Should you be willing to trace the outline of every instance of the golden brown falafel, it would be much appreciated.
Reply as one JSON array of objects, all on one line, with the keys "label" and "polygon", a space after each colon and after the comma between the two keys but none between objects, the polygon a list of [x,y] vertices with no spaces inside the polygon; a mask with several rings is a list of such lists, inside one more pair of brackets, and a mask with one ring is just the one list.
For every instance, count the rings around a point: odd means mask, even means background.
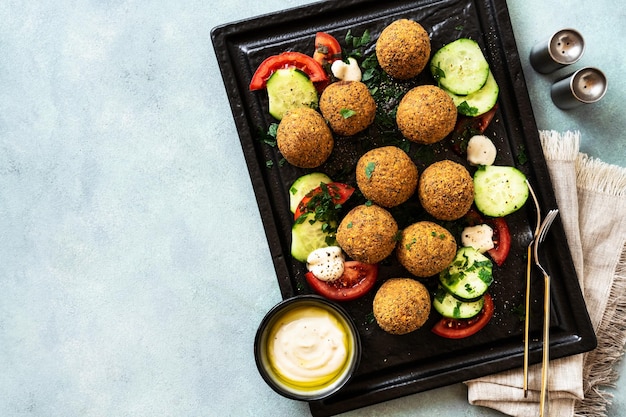
[{"label": "golden brown falafel", "polygon": [[428,33],[419,23],[408,19],[400,19],[393,22],[383,29],[376,43],[375,50],[378,61],[382,69],[388,74],[394,78],[404,80],[412,78],[418,75],[425,67],[429,61],[431,50],[431,45]]},{"label": "golden brown falafel", "polygon": [[399,261],[409,272],[418,277],[429,277],[438,273],[445,269],[455,257],[457,249],[457,244],[455,239],[451,233],[443,227],[435,223],[427,221],[419,221],[407,227],[402,231],[401,236],[396,249],[396,254]]},{"label": "golden brown falafel", "polygon": [[418,195],[423,208],[436,219],[449,221],[458,219],[465,215],[469,210],[474,200],[474,186],[472,177],[464,166],[453,161],[447,160],[443,160],[434,163],[427,167],[422,174],[418,186]]},{"label": "golden brown falafel", "polygon": [[369,264],[376,264],[390,255],[395,248],[398,229],[397,223],[391,214],[385,209],[376,205],[367,205],[363,204],[351,209],[342,220],[336,234],[337,243],[352,259]]},{"label": "golden brown falafel", "polygon": [[395,146],[386,146],[373,149],[365,153],[359,160],[356,167],[356,178],[359,189],[366,198],[381,206],[390,208],[405,202],[414,194],[418,181],[418,171],[416,166],[409,156],[401,149]]},{"label": "golden brown falafel", "polygon": [[385,331],[391,334],[400,335],[409,333],[418,329],[426,322],[429,316],[431,308],[431,302],[429,293],[425,286],[416,280],[409,278],[393,278],[386,281],[379,289],[374,297],[373,306],[373,314],[379,326]]},{"label": "golden brown falafel", "polygon": [[403,136],[415,143],[432,144],[442,140],[454,129],[457,118],[457,108],[449,95],[439,87],[432,85],[420,85],[407,92],[398,105],[396,116],[396,122]]},{"label": "golden brown falafel", "polygon": [[328,122],[332,130],[336,133],[343,136],[351,136],[364,130],[373,123],[376,112],[376,104],[369,90],[365,84],[357,81],[338,81],[325,88],[320,97],[319,106],[321,113]]},{"label": "golden brown falafel", "polygon": [[314,168],[319,166],[327,160],[333,150],[334,144],[334,140],[331,132],[323,117],[316,111],[310,108],[304,107],[288,111],[280,122],[278,126],[276,137],[278,149],[289,163],[300,168]]}]

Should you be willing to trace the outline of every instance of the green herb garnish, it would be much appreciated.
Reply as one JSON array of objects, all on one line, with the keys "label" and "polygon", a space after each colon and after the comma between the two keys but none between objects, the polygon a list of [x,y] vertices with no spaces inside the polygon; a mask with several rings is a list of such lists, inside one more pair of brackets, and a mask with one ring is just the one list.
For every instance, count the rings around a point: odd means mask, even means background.
[{"label": "green herb garnish", "polygon": [[259,140],[269,146],[274,147],[277,145],[276,139],[278,126],[278,123],[273,123],[267,128],[269,129],[265,132],[259,129]]},{"label": "green herb garnish", "polygon": [[519,165],[523,165],[527,163],[528,161],[528,155],[527,157],[525,146],[521,143],[518,148],[517,158],[518,162]]},{"label": "green herb garnish", "polygon": [[359,58],[363,56],[365,47],[370,43],[371,39],[369,31],[365,30],[361,36],[354,36],[349,29],[345,37],[345,42],[349,49],[346,52],[346,62],[348,57],[352,57]]},{"label": "green herb garnish", "polygon": [[416,242],[417,244],[417,242],[416,238],[413,238],[410,242],[405,245],[405,247],[407,250],[411,250],[411,248]]},{"label": "green herb garnish", "polygon": [[306,203],[303,208],[303,213],[312,213],[312,215],[302,216],[298,217],[297,222],[304,218],[308,218],[311,225],[317,221],[322,222],[322,230],[329,235],[328,237],[334,240],[334,235],[336,231],[336,226],[339,222],[339,210],[342,205],[336,202],[339,198],[339,190],[335,189],[331,190],[332,184],[319,183],[321,192],[312,192],[306,196],[311,198]]},{"label": "green herb garnish", "polygon": [[524,305],[520,304],[512,309],[512,313],[518,317],[520,321],[524,321],[526,316],[525,307]]},{"label": "green herb garnish", "polygon": [[478,112],[478,108],[470,106],[467,102],[468,101],[463,101],[463,102],[458,105],[460,106],[457,106],[459,112],[465,115],[470,116],[476,116]]},{"label": "green herb garnish", "polygon": [[357,114],[356,113],[354,110],[350,109],[344,109],[346,108],[340,110],[340,112],[341,116],[345,119],[347,119]]},{"label": "green herb garnish", "polygon": [[366,177],[368,180],[371,179],[376,167],[376,163],[374,162],[370,162],[366,165],[365,169],[365,173]]},{"label": "green herb garnish", "polygon": [[440,85],[440,79],[446,77],[445,72],[440,66],[440,63],[437,63],[437,65],[432,66],[433,72],[433,76],[438,85],[439,87]]}]

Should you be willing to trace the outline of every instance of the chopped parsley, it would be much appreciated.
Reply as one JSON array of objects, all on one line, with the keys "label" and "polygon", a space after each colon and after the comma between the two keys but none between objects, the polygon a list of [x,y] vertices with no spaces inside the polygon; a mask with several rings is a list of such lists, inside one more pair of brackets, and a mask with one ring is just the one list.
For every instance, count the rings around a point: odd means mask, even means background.
[{"label": "chopped parsley", "polygon": [[366,165],[365,170],[366,179],[370,180],[376,168],[376,163],[374,162],[370,162]]},{"label": "chopped parsley", "polygon": [[398,105],[401,99],[410,88],[410,85],[406,83],[401,83],[393,79],[385,72],[380,67],[379,63],[375,54],[372,54],[362,61],[361,67],[363,71],[362,77],[362,81],[368,88],[377,105],[376,118],[376,125],[383,131],[396,129],[396,124],[395,119]]},{"label": "chopped parsley", "polygon": [[312,215],[302,215],[294,222],[299,223],[304,222],[306,218],[312,224],[318,221],[322,223],[322,230],[329,235],[331,243],[334,239],[334,235],[336,231],[336,226],[339,222],[339,211],[341,204],[336,203],[336,197],[333,197],[329,189],[332,185],[320,183],[321,192],[312,193],[303,210],[305,212],[314,214]]},{"label": "chopped parsley", "polygon": [[446,237],[447,236],[443,233],[439,233],[439,235],[436,231],[432,231],[431,234],[432,237],[437,237],[442,240],[444,240]]},{"label": "chopped parsley", "polygon": [[460,317],[461,315],[461,303],[459,300],[459,303],[458,301],[453,309],[453,316],[456,317]]},{"label": "chopped parsley", "polygon": [[270,135],[275,138],[277,134],[278,126],[280,124],[276,123],[271,123],[269,127],[268,128],[268,135]]},{"label": "chopped parsley", "polygon": [[480,279],[488,285],[490,285],[493,281],[493,276],[491,270],[491,269],[484,268],[480,268],[478,272],[478,275]]},{"label": "chopped parsley", "polygon": [[344,109],[346,108],[340,110],[340,112],[341,116],[345,119],[347,119],[355,115],[356,115],[356,111],[355,111],[351,109]]},{"label": "chopped parsley", "polygon": [[363,56],[365,48],[367,47],[371,40],[370,32],[366,29],[361,36],[354,36],[350,30],[348,30],[345,39],[346,44],[350,49],[346,51],[346,58],[352,56],[350,57],[360,58]]},{"label": "chopped parsley", "polygon": [[520,144],[517,150],[518,150],[517,157],[518,163],[519,165],[523,165],[527,163],[528,162],[528,158],[524,144]]},{"label": "chopped parsley", "polygon": [[440,66],[440,63],[437,63],[437,65],[432,66],[433,72],[433,76],[438,85],[439,87],[440,85],[440,79],[446,77],[445,72]]},{"label": "chopped parsley", "polygon": [[520,304],[512,309],[512,313],[518,317],[520,321],[524,321],[526,316],[525,307],[524,305]]},{"label": "chopped parsley", "polygon": [[443,303],[444,300],[446,296],[446,290],[441,287],[440,286],[434,296],[434,299],[438,301],[439,303]]},{"label": "chopped parsley", "polygon": [[278,125],[278,123],[273,123],[267,128],[269,129],[265,132],[259,129],[259,140],[263,143],[272,147],[275,147],[277,144],[276,140]]},{"label": "chopped parsley", "polygon": [[433,162],[435,158],[435,153],[432,147],[427,145],[421,145],[417,146],[413,154],[414,158],[422,162],[427,165]]},{"label": "chopped parsley", "polygon": [[460,113],[461,113],[468,116],[476,116],[478,112],[478,108],[470,106],[467,102],[468,101],[464,101],[457,106],[457,107]]}]

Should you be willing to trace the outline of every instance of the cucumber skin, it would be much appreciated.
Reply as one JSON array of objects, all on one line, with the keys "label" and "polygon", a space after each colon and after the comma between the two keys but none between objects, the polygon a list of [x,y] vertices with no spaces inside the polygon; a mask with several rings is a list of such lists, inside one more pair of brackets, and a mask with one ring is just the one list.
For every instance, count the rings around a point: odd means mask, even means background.
[{"label": "cucumber skin", "polygon": [[298,205],[304,196],[310,191],[318,187],[322,183],[328,183],[332,182],[331,178],[326,174],[319,172],[313,172],[301,176],[294,181],[289,189],[290,205],[290,209],[292,213],[295,213]]},{"label": "cucumber skin", "polygon": [[457,299],[443,287],[440,285],[433,299],[433,308],[444,317],[455,319],[468,319],[476,316],[482,310],[484,303],[484,296],[475,301],[468,302]]},{"label": "cucumber skin", "polygon": [[269,104],[269,114],[278,120],[281,120],[286,112],[295,108],[308,107],[316,109],[318,107],[319,97],[314,84],[304,72],[294,68],[283,68],[275,71],[267,81],[266,86]]},{"label": "cucumber skin", "polygon": [[476,206],[481,213],[491,217],[503,217],[512,213],[520,209],[525,203],[529,195],[528,186],[526,182],[526,177],[521,171],[514,167],[510,166],[499,166],[493,165],[480,168],[474,173],[474,201]]},{"label": "cucumber skin", "polygon": [[476,301],[486,293],[493,280],[491,260],[472,247],[463,247],[458,250],[456,255],[450,266],[441,272],[439,276],[440,283],[450,294],[463,301]]},{"label": "cucumber skin", "polygon": [[489,65],[484,56],[480,47],[476,41],[468,38],[460,38],[440,48],[432,57],[430,67],[431,73],[438,79],[438,83],[445,89],[457,95],[468,95],[481,89],[487,81],[490,72]]},{"label": "cucumber skin", "polygon": [[[458,95],[448,90],[444,89],[452,99],[460,114],[467,116],[474,117],[479,116],[487,112],[493,108],[497,101],[499,93],[499,87],[492,73],[490,72],[485,84],[482,88],[474,93],[464,96]],[[467,103],[467,107],[462,106],[463,101]],[[476,111],[467,111],[474,109]]]}]

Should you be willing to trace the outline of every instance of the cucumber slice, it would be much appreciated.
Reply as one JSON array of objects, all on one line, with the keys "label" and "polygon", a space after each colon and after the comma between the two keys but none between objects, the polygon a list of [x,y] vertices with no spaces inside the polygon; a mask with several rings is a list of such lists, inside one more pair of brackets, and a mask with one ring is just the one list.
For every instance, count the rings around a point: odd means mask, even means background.
[{"label": "cucumber slice", "polygon": [[310,191],[318,187],[322,183],[326,184],[332,182],[331,178],[326,174],[318,172],[314,172],[312,173],[306,174],[296,179],[289,189],[290,201],[290,209],[292,213],[294,213],[303,197]]},{"label": "cucumber slice", "polygon": [[467,95],[475,92],[482,88],[486,82],[490,71],[489,66],[477,42],[467,38],[461,38],[444,46],[436,52],[431,60],[430,69],[432,74],[438,81],[442,87],[455,94],[460,95]]},{"label": "cucumber slice", "polygon": [[444,287],[440,286],[439,287],[433,299],[433,306],[437,312],[444,317],[456,319],[468,319],[474,317],[482,310],[484,303],[484,296],[475,301],[461,301],[448,292]]},{"label": "cucumber slice", "polygon": [[493,108],[497,102],[499,91],[499,87],[492,73],[490,71],[486,82],[482,88],[475,92],[465,96],[458,95],[444,89],[452,99],[460,114],[472,117],[479,116],[487,112]]},{"label": "cucumber slice", "polygon": [[286,112],[292,109],[306,107],[317,108],[318,104],[318,93],[313,83],[305,73],[295,68],[277,69],[267,81],[266,85],[269,102],[269,113],[276,119],[281,120]]},{"label": "cucumber slice", "polygon": [[472,247],[463,247],[458,250],[455,257],[449,266],[440,273],[439,277],[441,285],[450,293],[457,298],[463,301],[474,301],[483,296],[486,292],[493,281],[491,260]]},{"label": "cucumber slice", "polygon": [[[314,219],[314,214],[308,213],[299,217],[292,229],[291,255],[297,260],[301,262],[306,262],[308,255],[314,250],[324,247],[337,245],[333,234],[332,235],[323,228],[325,223]],[[332,230],[336,230],[336,223],[330,225]]]},{"label": "cucumber slice", "polygon": [[479,211],[488,216],[495,217],[503,217],[516,211],[522,207],[528,198],[529,193],[525,175],[515,167],[507,166],[498,166],[493,165],[482,167],[475,172],[474,177],[474,202]]}]

